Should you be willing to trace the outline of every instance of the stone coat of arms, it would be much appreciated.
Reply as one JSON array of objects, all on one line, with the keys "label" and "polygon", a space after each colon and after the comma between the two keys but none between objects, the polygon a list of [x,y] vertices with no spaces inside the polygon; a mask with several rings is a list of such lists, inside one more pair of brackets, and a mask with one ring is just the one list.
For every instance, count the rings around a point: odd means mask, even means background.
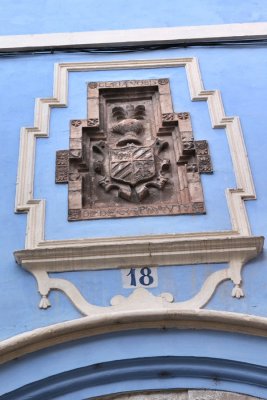
[{"label": "stone coat of arms", "polygon": [[60,183],[69,182],[69,221],[88,219],[128,217],[137,216],[205,213],[200,173],[210,173],[212,170],[207,141],[194,141],[189,112],[175,113],[172,107],[169,79],[163,78],[139,81],[91,82],[88,86],[88,119],[71,121],[70,147],[69,151],[59,151],[57,155],[57,170],[56,181]]}]

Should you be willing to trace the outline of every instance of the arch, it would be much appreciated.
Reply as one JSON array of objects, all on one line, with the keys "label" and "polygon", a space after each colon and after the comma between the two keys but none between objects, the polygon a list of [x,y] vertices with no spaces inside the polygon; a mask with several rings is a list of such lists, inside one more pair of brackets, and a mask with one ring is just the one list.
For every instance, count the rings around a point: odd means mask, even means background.
[{"label": "arch", "polygon": [[62,340],[58,331],[56,336],[52,328],[46,328],[46,342],[41,351],[40,341],[38,351],[33,332],[27,346],[26,340],[24,354],[17,358],[13,350],[13,361],[6,362],[0,368],[2,378],[0,392],[3,400],[83,399],[139,390],[196,389],[203,389],[229,391],[267,399],[267,379],[266,338],[242,333],[228,332],[219,331],[219,327],[212,329],[212,324],[206,324],[202,319],[202,324],[186,326],[186,319],[179,323],[176,317],[177,326],[156,324],[142,324],[139,317],[140,327],[137,322],[126,330],[117,321],[115,330],[105,333],[102,327],[92,333],[87,324],[87,336],[80,325],[80,330],[69,329],[68,339]]},{"label": "arch", "polygon": [[64,322],[41,328],[15,336],[0,343],[0,364],[13,360],[18,357],[59,344],[112,332],[122,332],[127,330],[152,328],[165,329],[171,328],[180,329],[190,329],[213,330],[225,332],[236,332],[263,337],[267,337],[267,323],[266,318],[238,313],[234,313],[208,310],[189,310],[167,311],[159,309],[160,310],[143,310],[141,312],[135,310],[124,312],[111,313],[108,315],[101,315],[94,317],[86,317]]},{"label": "arch", "polygon": [[183,389],[183,386],[195,389],[216,389],[217,386],[226,391],[230,391],[237,387],[240,393],[249,394],[256,392],[258,387],[267,385],[267,368],[246,363],[241,363],[230,360],[217,360],[213,358],[185,357],[150,357],[115,361],[102,364],[95,364],[56,375],[47,378],[22,387],[1,397],[4,400],[22,400],[63,399],[83,399],[92,397],[96,394],[104,395],[116,393],[116,385],[117,391],[128,392],[141,388],[145,390],[155,389],[178,388]]}]

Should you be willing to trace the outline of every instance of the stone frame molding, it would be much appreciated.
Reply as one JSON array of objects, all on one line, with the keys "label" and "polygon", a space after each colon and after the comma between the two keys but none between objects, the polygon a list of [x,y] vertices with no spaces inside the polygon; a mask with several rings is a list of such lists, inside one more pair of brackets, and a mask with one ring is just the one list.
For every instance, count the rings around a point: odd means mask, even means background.
[{"label": "stone frame molding", "polygon": [[[256,198],[254,186],[244,142],[239,117],[229,117],[225,114],[220,92],[216,90],[205,90],[202,81],[197,58],[191,58],[97,62],[60,63],[55,65],[54,94],[52,98],[36,99],[34,127],[21,129],[21,136],[16,198],[16,212],[28,212],[25,250],[15,252],[16,261],[33,274],[37,280],[39,291],[42,297],[40,307],[45,308],[51,305],[46,297],[51,289],[62,290],[83,314],[88,315],[102,312],[106,314],[112,310],[121,312],[130,308],[140,309],[140,296],[146,307],[152,308],[162,307],[166,310],[181,309],[198,309],[204,306],[212,296],[218,284],[229,278],[235,285],[231,296],[239,298],[244,295],[241,286],[241,270],[244,264],[262,251],[263,237],[252,237],[244,201]],[[192,101],[207,101],[212,125],[213,128],[225,128],[233,164],[237,185],[236,189],[225,189],[232,226],[232,231],[199,232],[190,234],[156,235],[123,238],[119,237],[108,238],[61,240],[45,240],[45,199],[35,199],[33,192],[35,144],[36,138],[49,137],[50,108],[55,107],[66,107],[68,94],[68,72],[126,69],[160,68],[161,67],[185,67]],[[137,289],[128,299],[116,299],[110,307],[97,307],[87,303],[76,287],[66,280],[49,278],[48,272],[57,272],[68,270],[122,268],[131,265],[141,266],[148,263],[155,265],[175,265],[213,262],[228,262],[230,267],[211,274],[195,297],[186,302],[171,304],[164,294],[157,298],[146,291]]]}]

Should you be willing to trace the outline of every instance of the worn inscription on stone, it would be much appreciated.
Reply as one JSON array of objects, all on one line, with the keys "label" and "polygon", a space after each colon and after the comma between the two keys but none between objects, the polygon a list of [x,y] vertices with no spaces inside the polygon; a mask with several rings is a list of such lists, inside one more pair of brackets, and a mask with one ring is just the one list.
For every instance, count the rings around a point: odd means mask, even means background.
[{"label": "worn inscription on stone", "polygon": [[102,208],[98,210],[89,209],[77,210],[70,210],[69,218],[70,220],[91,219],[107,218],[122,217],[139,216],[154,215],[166,215],[189,214],[193,214],[197,213],[201,214],[205,212],[203,203],[195,203],[193,204],[184,204],[182,205],[174,204],[143,206],[122,207],[117,209],[115,208]]},{"label": "worn inscription on stone", "polygon": [[194,142],[189,112],[174,112],[172,105],[169,80],[165,78],[159,79],[97,82],[89,82],[88,87],[88,114],[85,120],[72,120],[70,124],[70,147],[68,151],[57,152],[56,171],[56,183],[69,182],[69,208],[68,217],[70,221],[107,218],[120,218],[162,215],[195,214],[205,213],[203,194],[199,173],[212,173],[208,144],[205,140]]}]

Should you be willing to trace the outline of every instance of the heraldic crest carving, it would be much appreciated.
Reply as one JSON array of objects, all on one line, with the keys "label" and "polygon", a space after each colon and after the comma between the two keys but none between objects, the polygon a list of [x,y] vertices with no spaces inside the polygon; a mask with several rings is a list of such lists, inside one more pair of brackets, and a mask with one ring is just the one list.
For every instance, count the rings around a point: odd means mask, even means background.
[{"label": "heraldic crest carving", "polygon": [[91,82],[88,86],[88,120],[71,120],[70,149],[57,152],[56,165],[56,183],[69,183],[69,221],[77,220],[157,215],[193,214],[205,212],[202,188],[199,173],[212,173],[208,144],[205,140],[194,141],[189,112],[173,113],[169,82],[167,78],[154,80],[106,82]]}]

